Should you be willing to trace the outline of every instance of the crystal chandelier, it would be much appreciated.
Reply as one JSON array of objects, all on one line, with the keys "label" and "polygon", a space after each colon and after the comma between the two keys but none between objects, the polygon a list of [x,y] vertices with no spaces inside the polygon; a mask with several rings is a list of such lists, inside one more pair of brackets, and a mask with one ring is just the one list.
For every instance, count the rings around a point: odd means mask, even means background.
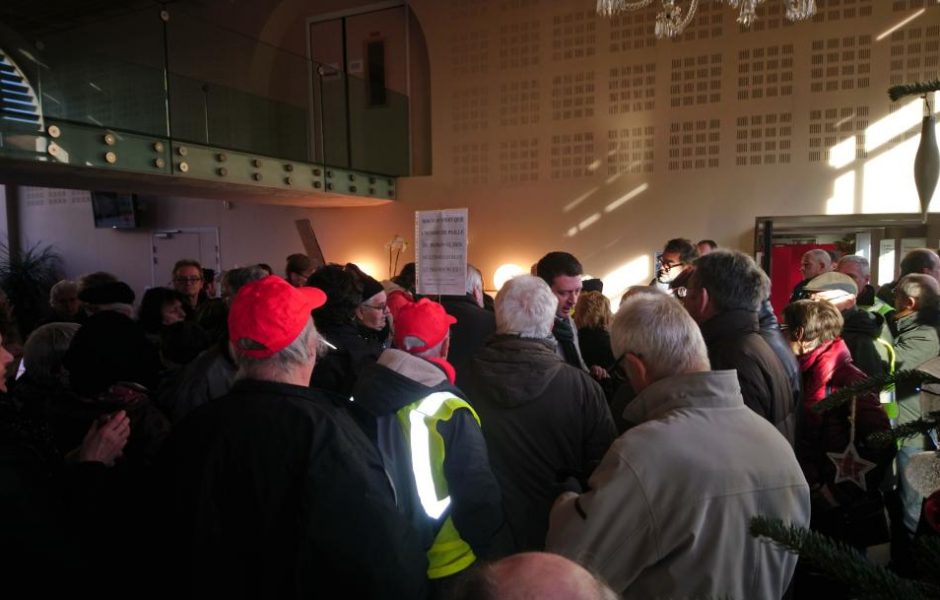
[{"label": "crystal chandelier", "polygon": [[[688,0],[687,8],[683,8],[680,0],[659,0],[662,6],[656,17],[655,34],[657,38],[672,38],[678,36],[693,19],[700,0]],[[650,6],[655,0],[597,0],[597,13],[603,16],[613,16],[626,11],[634,11]],[[766,0],[703,0],[715,2],[725,1],[730,7],[739,10],[737,22],[746,27],[750,26],[756,18],[756,7]],[[816,10],[815,0],[779,0],[785,4],[786,16],[791,21],[805,20],[814,15]]]}]

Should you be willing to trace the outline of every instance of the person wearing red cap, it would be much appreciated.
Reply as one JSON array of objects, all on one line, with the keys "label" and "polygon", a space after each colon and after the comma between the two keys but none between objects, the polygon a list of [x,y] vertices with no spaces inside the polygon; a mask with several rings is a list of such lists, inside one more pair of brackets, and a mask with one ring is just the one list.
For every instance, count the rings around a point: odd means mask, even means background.
[{"label": "person wearing red cap", "polygon": [[165,571],[178,575],[172,593],[196,597],[256,598],[312,598],[338,587],[350,598],[423,598],[426,560],[420,541],[394,507],[394,496],[378,454],[348,414],[345,400],[308,387],[319,341],[310,311],[326,303],[325,293],[314,287],[295,288],[279,277],[268,277],[243,285],[232,303],[228,319],[229,341],[239,369],[231,393],[196,409],[179,423],[167,445],[163,466],[165,501],[171,521],[163,533],[170,542],[162,554],[174,563]]},{"label": "person wearing red cap", "polygon": [[363,427],[378,448],[395,487],[399,510],[408,518],[424,540],[428,557],[427,575],[431,582],[432,597],[446,597],[454,575],[464,570],[480,558],[490,557],[496,550],[495,539],[503,524],[499,486],[491,470],[478,417],[460,390],[453,385],[454,370],[446,360],[449,346],[449,328],[456,320],[437,303],[423,297],[419,302],[404,304],[399,308],[395,323],[394,348],[383,352],[376,363],[363,369],[353,391],[353,405],[365,411]]}]

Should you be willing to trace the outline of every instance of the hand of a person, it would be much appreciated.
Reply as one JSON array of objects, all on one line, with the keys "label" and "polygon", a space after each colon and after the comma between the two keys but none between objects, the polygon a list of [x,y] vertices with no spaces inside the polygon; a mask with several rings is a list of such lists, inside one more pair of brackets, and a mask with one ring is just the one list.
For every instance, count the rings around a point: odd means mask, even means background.
[{"label": "hand of a person", "polygon": [[599,381],[601,381],[609,378],[610,376],[606,369],[600,366],[595,365],[590,367],[590,371],[593,378]]},{"label": "hand of a person", "polygon": [[105,416],[97,420],[88,430],[78,451],[78,461],[83,462],[100,462],[110,466],[114,464],[115,460],[121,456],[130,434],[130,421],[125,411],[121,410],[109,416]]}]

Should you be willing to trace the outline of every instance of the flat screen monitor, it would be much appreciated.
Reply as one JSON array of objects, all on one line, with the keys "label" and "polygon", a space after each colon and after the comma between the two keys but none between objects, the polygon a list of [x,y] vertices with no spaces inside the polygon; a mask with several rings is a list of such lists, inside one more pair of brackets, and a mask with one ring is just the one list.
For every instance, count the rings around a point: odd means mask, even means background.
[{"label": "flat screen monitor", "polygon": [[134,229],[138,227],[137,198],[135,194],[93,191],[91,196],[95,227],[100,228],[123,229]]}]

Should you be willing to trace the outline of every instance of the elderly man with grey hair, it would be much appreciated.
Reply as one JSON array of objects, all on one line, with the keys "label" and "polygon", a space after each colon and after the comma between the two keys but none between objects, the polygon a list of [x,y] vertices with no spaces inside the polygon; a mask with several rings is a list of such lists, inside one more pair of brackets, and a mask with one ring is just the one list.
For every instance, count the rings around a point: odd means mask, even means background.
[{"label": "elderly man with grey hair", "polygon": [[812,249],[802,254],[800,266],[800,272],[803,278],[793,289],[791,295],[789,302],[793,302],[802,298],[805,285],[812,279],[822,274],[832,270],[832,256],[824,250],[820,249]]},{"label": "elderly man with grey hair", "polygon": [[[233,385],[237,368],[234,358],[231,353],[227,340],[223,339],[198,355],[194,360],[176,372],[166,381],[158,392],[157,403],[174,424],[178,422],[192,410],[212,400],[228,393]],[[237,293],[244,285],[268,276],[267,271],[256,266],[241,268],[234,268],[225,272],[222,278],[222,300],[227,308]]]},{"label": "elderly man with grey hair", "polygon": [[782,547],[750,536],[748,529],[751,516],[775,517],[794,525],[809,526],[810,491],[790,444],[773,426],[745,406],[734,370],[710,370],[707,350],[699,328],[677,301],[666,296],[643,295],[628,298],[619,309],[611,328],[613,350],[621,359],[637,397],[626,409],[635,425],[615,441],[590,479],[587,493],[563,492],[552,509],[546,549],[573,559],[602,576],[624,598],[781,598],[795,570],[797,557]]},{"label": "elderly man with grey hair", "polygon": [[544,544],[550,506],[556,495],[560,480],[585,481],[615,437],[615,429],[602,390],[587,372],[567,364],[556,352],[556,342],[551,333],[559,300],[546,282],[538,277],[523,275],[509,280],[496,296],[496,332],[474,359],[468,383],[465,390],[480,419],[493,470],[502,489],[505,520],[512,537],[512,551],[542,550]]},{"label": "elderly man with grey hair", "polygon": [[170,589],[186,590],[187,595],[235,598],[309,598],[321,596],[326,581],[340,582],[349,598],[420,598],[424,592],[424,550],[394,506],[393,493],[378,453],[347,412],[347,400],[308,387],[320,340],[310,312],[325,302],[326,294],[314,287],[294,288],[281,277],[266,277],[246,285],[237,293],[228,315],[229,339],[239,370],[232,392],[195,410],[177,425],[165,449],[162,489],[168,522],[162,532],[168,545],[158,554],[169,561],[160,571],[171,574]]},{"label": "elderly man with grey hair", "polygon": [[762,303],[769,295],[770,280],[750,257],[738,251],[718,250],[696,260],[693,272],[682,295],[682,302],[694,320],[699,324],[713,369],[736,369],[745,404],[777,427],[793,445],[795,439],[798,404],[798,397],[794,394],[784,365],[760,334],[758,312]]}]

